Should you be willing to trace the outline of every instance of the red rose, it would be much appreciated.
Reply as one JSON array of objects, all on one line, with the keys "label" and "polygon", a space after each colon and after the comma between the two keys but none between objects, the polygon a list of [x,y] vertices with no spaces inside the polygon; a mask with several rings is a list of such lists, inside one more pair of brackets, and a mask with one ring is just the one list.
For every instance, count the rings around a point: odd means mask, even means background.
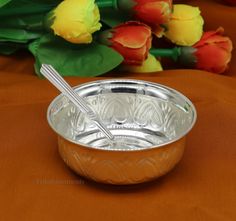
[{"label": "red rose", "polygon": [[126,64],[141,65],[142,63],[147,57],[149,50],[151,47],[151,43],[152,39],[151,34],[151,30],[147,25],[137,22],[128,22],[117,26],[110,30],[102,33],[99,38],[100,42],[105,43],[107,44],[118,52],[124,57],[124,62],[122,63]]},{"label": "red rose", "polygon": [[159,24],[163,24],[167,23],[170,17],[172,6],[172,1],[170,0],[135,0],[136,4],[137,3],[133,8],[133,9],[135,12],[135,17],[136,17],[142,21],[149,24],[155,24],[155,25]]},{"label": "red rose", "polygon": [[219,28],[215,31],[213,31],[205,32],[199,42],[192,46],[197,49],[195,53],[194,53],[197,58],[196,68],[201,69],[216,73],[222,73],[228,68],[228,64],[231,60],[232,42],[228,37],[223,36],[224,30],[223,28]]},{"label": "red rose", "polygon": [[180,59],[182,62],[191,66],[193,65],[195,68],[219,74],[223,73],[228,67],[228,65],[231,59],[231,52],[233,48],[231,39],[223,35],[225,29],[219,28],[215,31],[205,32],[199,42],[191,47],[183,47],[181,50],[181,54]]},{"label": "red rose", "polygon": [[128,11],[133,14],[133,17],[138,20],[147,24],[152,27],[154,33],[158,35],[160,33],[164,30],[165,25],[169,20],[171,16],[172,10],[172,0],[118,0],[118,8],[122,10]]}]

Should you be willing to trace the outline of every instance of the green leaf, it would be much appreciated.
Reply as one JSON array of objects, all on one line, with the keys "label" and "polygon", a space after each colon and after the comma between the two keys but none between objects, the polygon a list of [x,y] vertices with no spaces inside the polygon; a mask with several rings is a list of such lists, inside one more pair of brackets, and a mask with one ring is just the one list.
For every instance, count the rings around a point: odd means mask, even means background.
[{"label": "green leaf", "polygon": [[122,13],[122,12],[113,9],[107,8],[102,8],[104,9],[100,9],[101,19],[101,21],[108,25],[108,26],[113,27],[125,22],[131,20],[131,19],[130,15]]},{"label": "green leaf", "polygon": [[21,43],[26,43],[30,40],[35,39],[41,37],[42,33],[43,32],[33,31],[28,31],[20,29],[2,28],[0,28],[0,42],[5,42],[7,41]]},{"label": "green leaf", "polygon": [[55,7],[62,1],[60,0],[52,0],[48,1],[44,0],[45,1],[35,0],[31,0],[33,1],[27,0],[13,0],[9,2],[4,4],[0,8],[0,17],[5,17],[9,18],[9,16],[22,15],[31,14],[42,13],[46,14],[47,13]]},{"label": "green leaf", "polygon": [[34,14],[30,15],[21,15],[10,16],[6,18],[1,18],[5,21],[0,23],[0,41],[8,41],[21,43],[25,43],[33,39],[39,38],[45,31],[43,27],[43,21],[44,15],[42,14]]},{"label": "green leaf", "polygon": [[29,15],[20,15],[10,16],[6,19],[3,20],[5,21],[0,23],[0,28],[21,29],[32,31],[43,31],[43,20],[45,16],[44,14],[31,14]]},{"label": "green leaf", "polygon": [[0,0],[0,9],[2,7],[11,1],[12,0]]},{"label": "green leaf", "polygon": [[38,39],[29,45],[29,50],[34,54],[35,58],[35,69],[36,73],[40,76],[40,68],[43,63],[50,64],[54,66],[62,76],[75,76],[88,77],[97,76],[105,73],[113,69],[119,65],[123,61],[123,57],[118,53],[112,49],[106,46],[95,43],[84,45],[71,44],[60,38],[49,34],[47,34]]},{"label": "green leaf", "polygon": [[9,11],[10,10],[17,11],[21,8],[23,8],[27,5],[32,7],[38,9],[38,7],[39,3],[33,3],[29,1],[21,1],[23,0],[15,1],[13,0],[0,9],[0,19],[4,22],[0,22],[0,41],[3,42],[10,42],[25,43],[37,38],[41,37],[41,36],[45,31],[43,27],[43,21],[45,14],[45,13],[22,14],[15,14],[3,17],[4,13],[8,13]]},{"label": "green leaf", "polygon": [[17,4],[19,5],[32,3],[47,4],[58,4],[64,0],[0,0],[0,6],[2,6],[10,2],[14,3],[12,4]]}]

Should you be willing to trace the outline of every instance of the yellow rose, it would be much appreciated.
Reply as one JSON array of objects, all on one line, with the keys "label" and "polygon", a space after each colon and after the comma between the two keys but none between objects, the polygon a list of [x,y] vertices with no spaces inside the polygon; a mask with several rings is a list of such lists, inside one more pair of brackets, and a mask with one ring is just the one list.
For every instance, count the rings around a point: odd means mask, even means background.
[{"label": "yellow rose", "polygon": [[93,33],[101,28],[101,24],[99,23],[100,17],[99,11],[97,6],[94,2],[94,0],[63,0],[49,15],[49,21],[52,20],[51,28],[54,32],[54,34],[59,36],[72,43],[90,43],[92,40],[92,33]]},{"label": "yellow rose", "polygon": [[143,65],[122,65],[121,70],[124,71],[132,72],[137,73],[154,72],[162,71],[163,70],[161,64],[153,55],[149,54],[146,60],[141,64]]},{"label": "yellow rose", "polygon": [[188,5],[180,4],[175,4],[173,8],[173,13],[170,20],[167,24],[167,29],[168,29],[165,33],[166,38],[167,38],[174,43],[178,45],[185,46],[191,46],[200,40],[201,37],[203,33],[203,27],[204,21],[201,15],[199,14],[201,13],[198,7],[193,7]]}]

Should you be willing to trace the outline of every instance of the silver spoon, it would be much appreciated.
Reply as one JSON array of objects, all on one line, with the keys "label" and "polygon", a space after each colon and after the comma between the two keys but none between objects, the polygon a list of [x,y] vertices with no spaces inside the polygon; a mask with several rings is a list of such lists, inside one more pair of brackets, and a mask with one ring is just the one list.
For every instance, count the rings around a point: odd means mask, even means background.
[{"label": "silver spoon", "polygon": [[114,136],[112,134],[100,120],[100,119],[97,115],[88,105],[86,101],[73,90],[70,86],[60,75],[51,65],[46,64],[42,64],[40,71],[44,77],[45,77],[60,91],[71,101],[92,121],[96,124],[99,129],[110,142],[108,142],[112,144],[114,140]]}]

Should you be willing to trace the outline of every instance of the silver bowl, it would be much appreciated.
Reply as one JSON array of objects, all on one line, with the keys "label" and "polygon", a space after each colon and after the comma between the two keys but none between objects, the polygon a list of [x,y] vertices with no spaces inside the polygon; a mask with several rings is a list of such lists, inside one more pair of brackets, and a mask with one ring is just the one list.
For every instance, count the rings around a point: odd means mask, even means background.
[{"label": "silver bowl", "polygon": [[57,133],[58,139],[59,153],[67,165],[79,174],[90,179],[100,182],[114,184],[131,184],[145,182],[156,178],[165,174],[169,171],[178,163],[182,156],[185,146],[185,139],[186,135],[192,128],[196,120],[196,110],[190,100],[180,93],[173,89],[162,85],[143,81],[122,79],[116,80],[104,80],[87,83],[74,88],[76,92],[86,99],[89,104],[97,113],[115,137],[119,145],[111,146],[102,133],[98,131],[97,127],[86,118],[84,114],[77,109],[65,96],[61,94],[53,100],[48,109],[48,121],[53,130]]}]

